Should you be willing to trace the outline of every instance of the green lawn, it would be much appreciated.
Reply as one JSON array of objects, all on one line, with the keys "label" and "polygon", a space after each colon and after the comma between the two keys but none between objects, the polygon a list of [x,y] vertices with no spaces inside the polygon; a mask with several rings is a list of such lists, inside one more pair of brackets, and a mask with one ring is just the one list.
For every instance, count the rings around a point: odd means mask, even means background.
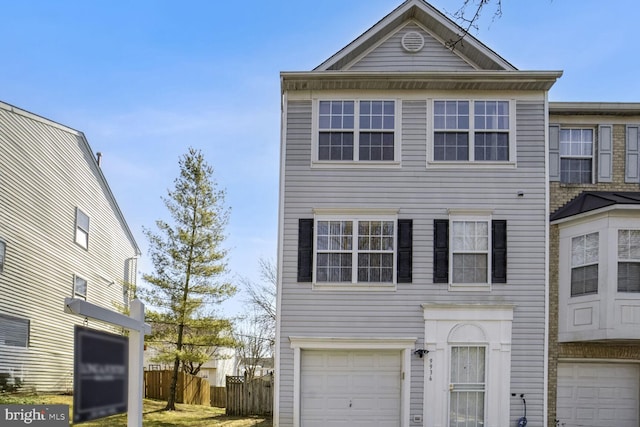
[{"label": "green lawn", "polygon": [[[167,402],[145,399],[143,406],[143,427],[168,427],[175,426],[198,427],[212,426],[237,427],[272,427],[272,422],[270,418],[260,417],[230,417],[225,415],[223,408],[219,408],[195,405],[176,404],[176,411],[162,411]],[[72,396],[54,395],[6,395],[0,394],[0,404],[62,404],[69,405],[71,413]],[[78,424],[78,426],[97,427],[127,427],[126,415],[122,414],[89,422]]]}]

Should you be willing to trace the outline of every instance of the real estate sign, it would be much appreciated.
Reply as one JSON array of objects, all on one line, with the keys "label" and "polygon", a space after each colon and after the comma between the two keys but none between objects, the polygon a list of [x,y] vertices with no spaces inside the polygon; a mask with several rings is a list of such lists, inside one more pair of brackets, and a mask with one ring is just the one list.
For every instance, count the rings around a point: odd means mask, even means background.
[{"label": "real estate sign", "polygon": [[128,338],[123,336],[108,333],[79,326],[75,326],[74,376],[73,417],[73,423],[81,422],[127,412],[128,368]]}]

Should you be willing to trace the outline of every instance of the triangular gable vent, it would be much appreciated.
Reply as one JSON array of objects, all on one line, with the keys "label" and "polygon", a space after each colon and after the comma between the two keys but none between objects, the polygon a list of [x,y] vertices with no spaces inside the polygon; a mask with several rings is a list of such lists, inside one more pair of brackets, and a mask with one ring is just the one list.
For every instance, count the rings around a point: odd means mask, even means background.
[{"label": "triangular gable vent", "polygon": [[415,31],[411,31],[407,33],[402,37],[402,46],[405,51],[412,53],[416,53],[422,50],[424,46],[425,42],[424,37],[419,32]]}]

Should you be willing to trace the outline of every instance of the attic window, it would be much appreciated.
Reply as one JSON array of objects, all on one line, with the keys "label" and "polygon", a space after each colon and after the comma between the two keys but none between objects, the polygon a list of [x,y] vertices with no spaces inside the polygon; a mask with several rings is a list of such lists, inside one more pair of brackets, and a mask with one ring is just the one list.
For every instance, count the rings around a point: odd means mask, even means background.
[{"label": "attic window", "polygon": [[407,32],[402,38],[402,46],[404,50],[410,53],[416,53],[422,50],[424,46],[424,39],[422,35],[418,32],[414,31]]}]

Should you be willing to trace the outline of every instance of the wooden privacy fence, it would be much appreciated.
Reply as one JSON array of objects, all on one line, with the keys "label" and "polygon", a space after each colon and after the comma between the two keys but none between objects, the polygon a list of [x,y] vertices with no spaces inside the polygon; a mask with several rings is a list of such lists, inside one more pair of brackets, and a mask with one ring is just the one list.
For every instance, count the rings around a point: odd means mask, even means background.
[{"label": "wooden privacy fence", "polygon": [[226,391],[227,395],[226,402],[226,414],[237,416],[259,415],[272,416],[273,394],[273,375],[267,375],[267,376],[247,381],[244,376],[226,376]]},{"label": "wooden privacy fence", "polygon": [[226,407],[226,387],[220,387],[210,386],[211,407],[218,407],[222,408]]},{"label": "wooden privacy fence", "polygon": [[[209,406],[211,404],[210,393],[210,386],[207,380],[199,377],[179,372],[176,393],[176,402],[180,403]],[[145,393],[145,397],[153,399],[168,400],[169,391],[173,372],[169,370],[161,371],[144,371]]]}]

